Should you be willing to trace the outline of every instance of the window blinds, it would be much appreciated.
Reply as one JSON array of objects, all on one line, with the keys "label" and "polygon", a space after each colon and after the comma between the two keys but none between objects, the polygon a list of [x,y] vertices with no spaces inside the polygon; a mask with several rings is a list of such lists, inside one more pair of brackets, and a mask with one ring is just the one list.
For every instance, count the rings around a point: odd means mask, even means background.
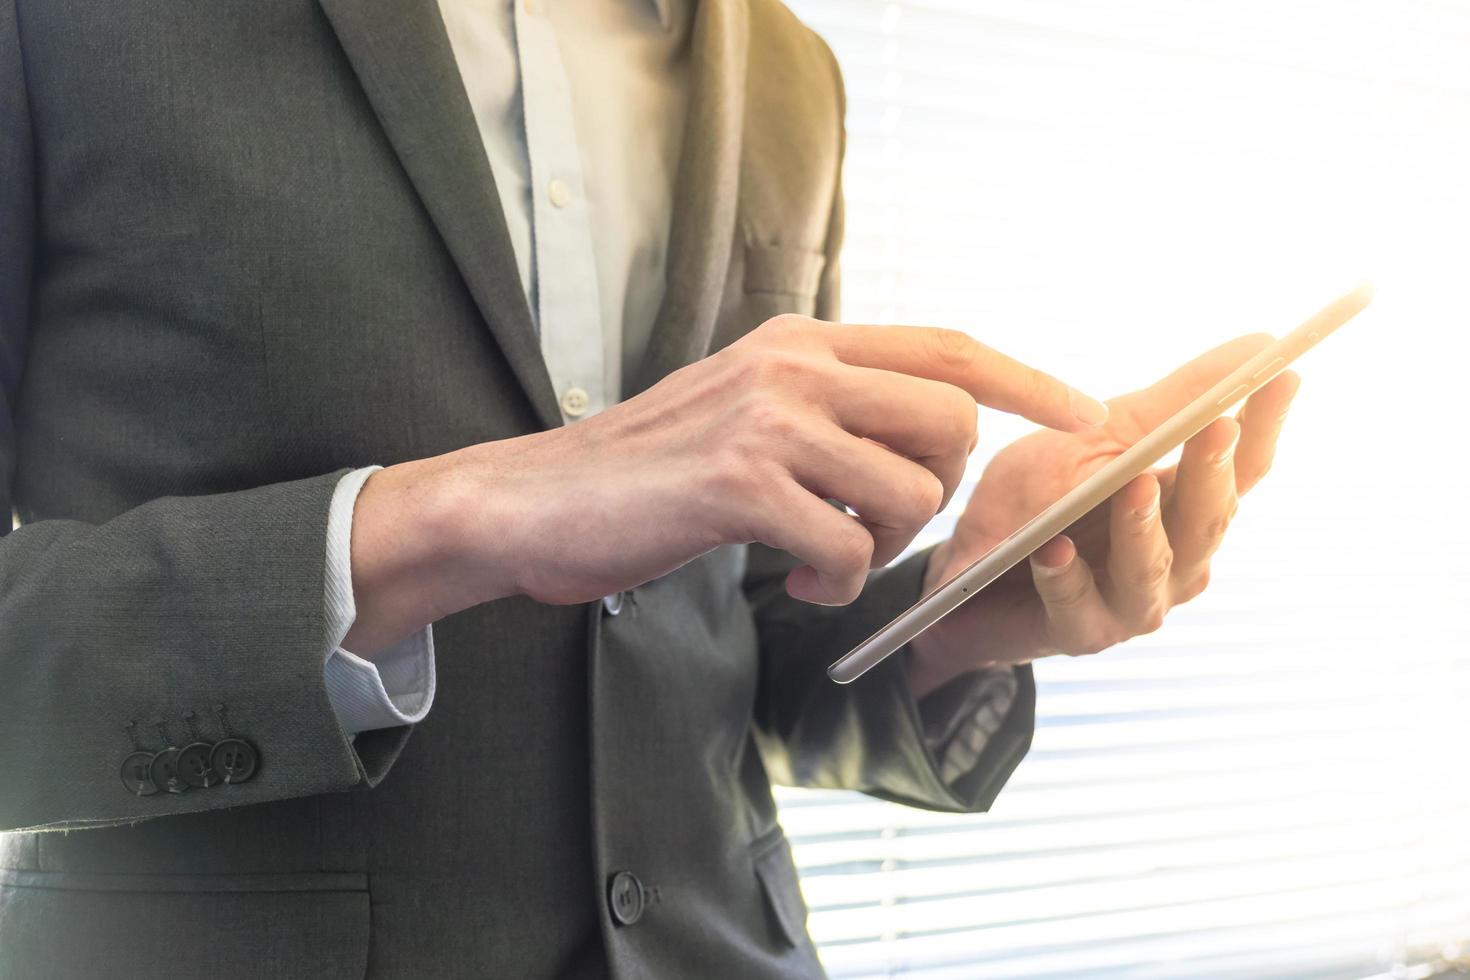
[{"label": "window blinds", "polygon": [[[913,811],[852,794],[778,791],[824,962],[835,977],[1364,977],[1457,954],[1470,937],[1470,654],[1465,377],[1470,241],[1470,6],[1446,0],[1116,0],[1104,4],[1050,0],[790,0],[792,8],[830,42],[844,68],[849,95],[844,315],[848,320],[953,325],[1101,395],[1143,385],[1217,342],[1251,329],[1284,330],[1365,275],[1380,286],[1376,306],[1301,365],[1305,382],[1271,478],[1246,499],[1206,595],[1173,614],[1163,631],[1097,657],[1042,663],[1036,744],[989,815],[959,816]],[[1025,426],[985,412],[977,467]],[[919,543],[944,535],[958,512],[952,506]]]}]

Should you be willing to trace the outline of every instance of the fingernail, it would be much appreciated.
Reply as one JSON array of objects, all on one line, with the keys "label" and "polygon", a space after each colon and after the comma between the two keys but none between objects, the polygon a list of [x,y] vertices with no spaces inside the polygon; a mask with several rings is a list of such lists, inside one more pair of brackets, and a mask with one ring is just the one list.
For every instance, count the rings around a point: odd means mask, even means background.
[{"label": "fingernail", "polygon": [[1135,510],[1134,514],[1137,520],[1142,523],[1146,523],[1152,519],[1158,511],[1160,501],[1158,492],[1156,490],[1149,503]]},{"label": "fingernail", "polygon": [[1046,546],[1039,550],[1031,556],[1032,565],[1041,573],[1048,576],[1061,574],[1069,568],[1076,556],[1075,544],[1069,544],[1067,550],[1074,552],[1058,565],[1048,565],[1041,559],[1041,552]]},{"label": "fingernail", "polygon": [[1044,576],[1053,576],[1058,575],[1066,569],[1068,563],[1058,566],[1051,566],[1044,563],[1038,558],[1033,558],[1032,564],[1035,570]]},{"label": "fingernail", "polygon": [[1105,404],[1073,388],[1069,388],[1069,407],[1075,418],[1089,426],[1100,426],[1108,420],[1109,410]]}]

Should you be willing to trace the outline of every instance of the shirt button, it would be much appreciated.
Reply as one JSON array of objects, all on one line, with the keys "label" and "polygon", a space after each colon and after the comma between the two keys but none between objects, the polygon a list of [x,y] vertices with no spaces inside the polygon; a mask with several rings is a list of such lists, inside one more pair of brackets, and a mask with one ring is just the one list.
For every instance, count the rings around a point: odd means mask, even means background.
[{"label": "shirt button", "polygon": [[561,397],[560,404],[563,411],[566,415],[574,418],[582,416],[587,410],[589,406],[589,398],[586,392],[578,387],[573,387],[566,390]]},{"label": "shirt button", "polygon": [[639,879],[632,872],[622,871],[612,877],[609,887],[608,900],[611,913],[616,921],[623,925],[633,925],[640,919],[645,907],[645,892]]},{"label": "shirt button", "polygon": [[624,593],[619,592],[603,597],[602,602],[604,609],[609,616],[615,616],[619,615],[623,606],[624,598]]},{"label": "shirt button", "polygon": [[558,208],[564,208],[569,203],[571,196],[570,190],[565,182],[558,178],[551,180],[548,186],[548,196],[551,203]]}]

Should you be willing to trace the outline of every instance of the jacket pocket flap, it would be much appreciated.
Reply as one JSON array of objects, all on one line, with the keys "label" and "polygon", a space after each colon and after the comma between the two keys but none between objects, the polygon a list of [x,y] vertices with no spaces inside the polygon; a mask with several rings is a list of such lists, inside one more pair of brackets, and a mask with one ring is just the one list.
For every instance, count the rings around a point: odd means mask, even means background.
[{"label": "jacket pocket flap", "polygon": [[745,268],[744,287],[747,292],[777,293],[801,296],[811,296],[817,292],[826,260],[824,253],[789,246],[747,244],[745,248]]},{"label": "jacket pocket flap", "polygon": [[343,872],[266,873],[256,874],[136,874],[36,871],[0,869],[0,885],[10,885],[19,888],[41,888],[66,891],[135,892],[151,893],[316,892],[366,892],[369,886],[366,873]]},{"label": "jacket pocket flap", "polygon": [[355,875],[332,876],[236,875],[75,875],[67,873],[9,872],[0,885],[0,976],[48,978],[106,977],[110,980],[141,980],[163,977],[251,977],[260,980],[360,980],[367,973],[370,924],[369,892],[359,887],[331,887],[363,884]]}]

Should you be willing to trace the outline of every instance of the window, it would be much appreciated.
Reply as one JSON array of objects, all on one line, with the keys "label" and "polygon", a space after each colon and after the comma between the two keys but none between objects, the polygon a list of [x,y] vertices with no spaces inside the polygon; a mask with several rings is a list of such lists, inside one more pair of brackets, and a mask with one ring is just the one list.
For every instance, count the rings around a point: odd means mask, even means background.
[{"label": "window", "polygon": [[[824,961],[835,977],[1363,977],[1456,955],[1470,939],[1470,636],[1466,360],[1470,274],[1470,6],[1448,0],[1115,0],[1106,4],[1036,0],[789,0],[797,13],[829,40],[845,70],[849,96],[844,314],[849,320],[953,325],[1098,394],[1137,388],[1217,342],[1247,330],[1284,330],[1361,277],[1378,283],[1376,306],[1301,364],[1305,382],[1272,477],[1246,500],[1206,596],[1174,613],[1163,631],[1097,657],[1039,664],[1039,725],[1034,749],[987,816],[934,815],[844,793],[779,792]],[[977,467],[1024,426],[985,412]],[[956,516],[945,513],[929,531],[934,541]]]}]

